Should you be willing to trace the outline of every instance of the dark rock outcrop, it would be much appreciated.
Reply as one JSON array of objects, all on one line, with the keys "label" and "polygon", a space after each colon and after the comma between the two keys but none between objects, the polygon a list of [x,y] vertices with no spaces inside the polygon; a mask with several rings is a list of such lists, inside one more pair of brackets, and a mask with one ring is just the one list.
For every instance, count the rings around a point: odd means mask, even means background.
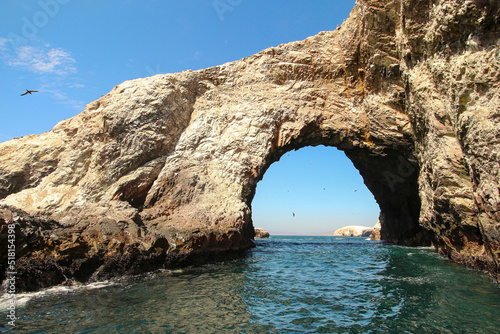
[{"label": "dark rock outcrop", "polygon": [[253,230],[255,230],[255,238],[268,238],[270,237],[270,233],[264,229],[262,228],[257,228],[257,227]]},{"label": "dark rock outcrop", "polygon": [[[306,40],[270,48],[245,59],[204,70],[162,75],[122,83],[100,99],[89,104],[81,114],[60,123],[48,133],[25,137],[0,144],[0,199],[4,209],[0,223],[0,242],[4,244],[6,222],[16,223],[19,281],[30,282],[18,289],[30,290],[72,279],[85,281],[236,256],[253,245],[254,230],[251,219],[251,204],[257,184],[269,166],[288,151],[311,145],[335,146],[344,151],[358,169],[381,209],[381,238],[387,241],[406,245],[432,244],[452,259],[497,275],[500,249],[500,144],[500,92],[499,5],[490,1],[358,0],[349,18],[337,31],[323,32]],[[5,250],[0,250],[1,276],[6,272]]]}]

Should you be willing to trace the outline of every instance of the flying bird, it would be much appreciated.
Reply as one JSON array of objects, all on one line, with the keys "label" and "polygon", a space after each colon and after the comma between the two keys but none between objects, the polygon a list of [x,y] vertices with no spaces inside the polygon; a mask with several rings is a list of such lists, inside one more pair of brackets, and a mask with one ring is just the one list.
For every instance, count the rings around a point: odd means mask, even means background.
[{"label": "flying bird", "polygon": [[22,95],[21,93],[21,96],[25,96],[25,95],[34,93],[35,92],[39,92],[36,90],[30,90],[26,89],[26,93],[25,91]]},{"label": "flying bird", "polygon": [[293,217],[295,217],[295,213],[293,211],[292,215],[293,213]]}]

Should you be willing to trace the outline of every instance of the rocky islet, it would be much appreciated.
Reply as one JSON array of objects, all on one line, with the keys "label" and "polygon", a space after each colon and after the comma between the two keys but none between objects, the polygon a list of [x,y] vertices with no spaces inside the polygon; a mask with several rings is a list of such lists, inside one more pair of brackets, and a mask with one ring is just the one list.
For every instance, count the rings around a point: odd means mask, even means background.
[{"label": "rocky islet", "polygon": [[[489,1],[358,0],[349,18],[336,31],[322,32],[303,41],[272,47],[247,58],[208,69],[156,76],[124,82],[100,99],[87,105],[83,113],[59,123],[50,132],[21,138],[0,144],[0,240],[5,244],[9,222],[16,224],[18,290],[33,290],[73,280],[87,282],[118,276],[237,257],[253,246],[254,230],[251,217],[251,204],[257,184],[269,166],[288,151],[311,145],[334,146],[344,151],[361,174],[380,207],[381,239],[407,245],[432,244],[453,260],[499,276],[500,228],[500,123],[500,32],[498,3]],[[6,278],[7,249],[0,249],[0,279]]]}]

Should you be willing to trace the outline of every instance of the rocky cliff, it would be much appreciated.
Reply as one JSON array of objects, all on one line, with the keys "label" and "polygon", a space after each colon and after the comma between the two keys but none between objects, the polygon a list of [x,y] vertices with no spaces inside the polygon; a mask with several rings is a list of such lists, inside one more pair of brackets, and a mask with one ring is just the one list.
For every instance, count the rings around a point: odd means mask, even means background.
[{"label": "rocky cliff", "polygon": [[[237,256],[253,245],[254,231],[251,218],[251,204],[257,183],[270,165],[288,151],[310,145],[337,146],[353,161],[381,208],[382,239],[408,245],[432,243],[451,259],[498,275],[500,240],[499,142],[500,138],[500,54],[499,7],[497,1],[471,0],[358,0],[349,18],[335,31],[323,32],[306,40],[270,48],[244,59],[204,70],[162,75],[122,83],[100,99],[89,104],[81,114],[57,124],[49,133],[25,137],[0,144],[1,245],[6,245],[9,222],[16,225],[18,289],[31,290],[70,280],[87,281]],[[5,278],[7,251],[1,249],[1,279]]]}]

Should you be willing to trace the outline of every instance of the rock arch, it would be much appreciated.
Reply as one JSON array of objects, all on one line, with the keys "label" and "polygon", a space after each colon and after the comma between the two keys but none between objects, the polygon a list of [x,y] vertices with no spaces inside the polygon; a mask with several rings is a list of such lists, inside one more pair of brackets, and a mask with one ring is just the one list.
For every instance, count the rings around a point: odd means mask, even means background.
[{"label": "rock arch", "polygon": [[[50,132],[0,144],[0,192],[3,222],[16,221],[20,227],[19,242],[24,245],[18,273],[25,285],[20,289],[35,289],[71,277],[83,281],[234,256],[252,246],[253,229],[249,207],[257,184],[270,164],[289,150],[311,145],[334,146],[344,151],[358,169],[382,209],[382,237],[391,242],[410,244],[431,242],[456,261],[498,273],[497,258],[500,250],[498,173],[499,89],[498,8],[485,1],[449,1],[432,5],[430,1],[360,0],[341,28],[300,41],[274,47],[244,59],[205,70],[155,76],[122,83],[100,99],[89,104],[81,114],[60,123]],[[6,237],[6,229],[2,229],[0,235]]]}]

